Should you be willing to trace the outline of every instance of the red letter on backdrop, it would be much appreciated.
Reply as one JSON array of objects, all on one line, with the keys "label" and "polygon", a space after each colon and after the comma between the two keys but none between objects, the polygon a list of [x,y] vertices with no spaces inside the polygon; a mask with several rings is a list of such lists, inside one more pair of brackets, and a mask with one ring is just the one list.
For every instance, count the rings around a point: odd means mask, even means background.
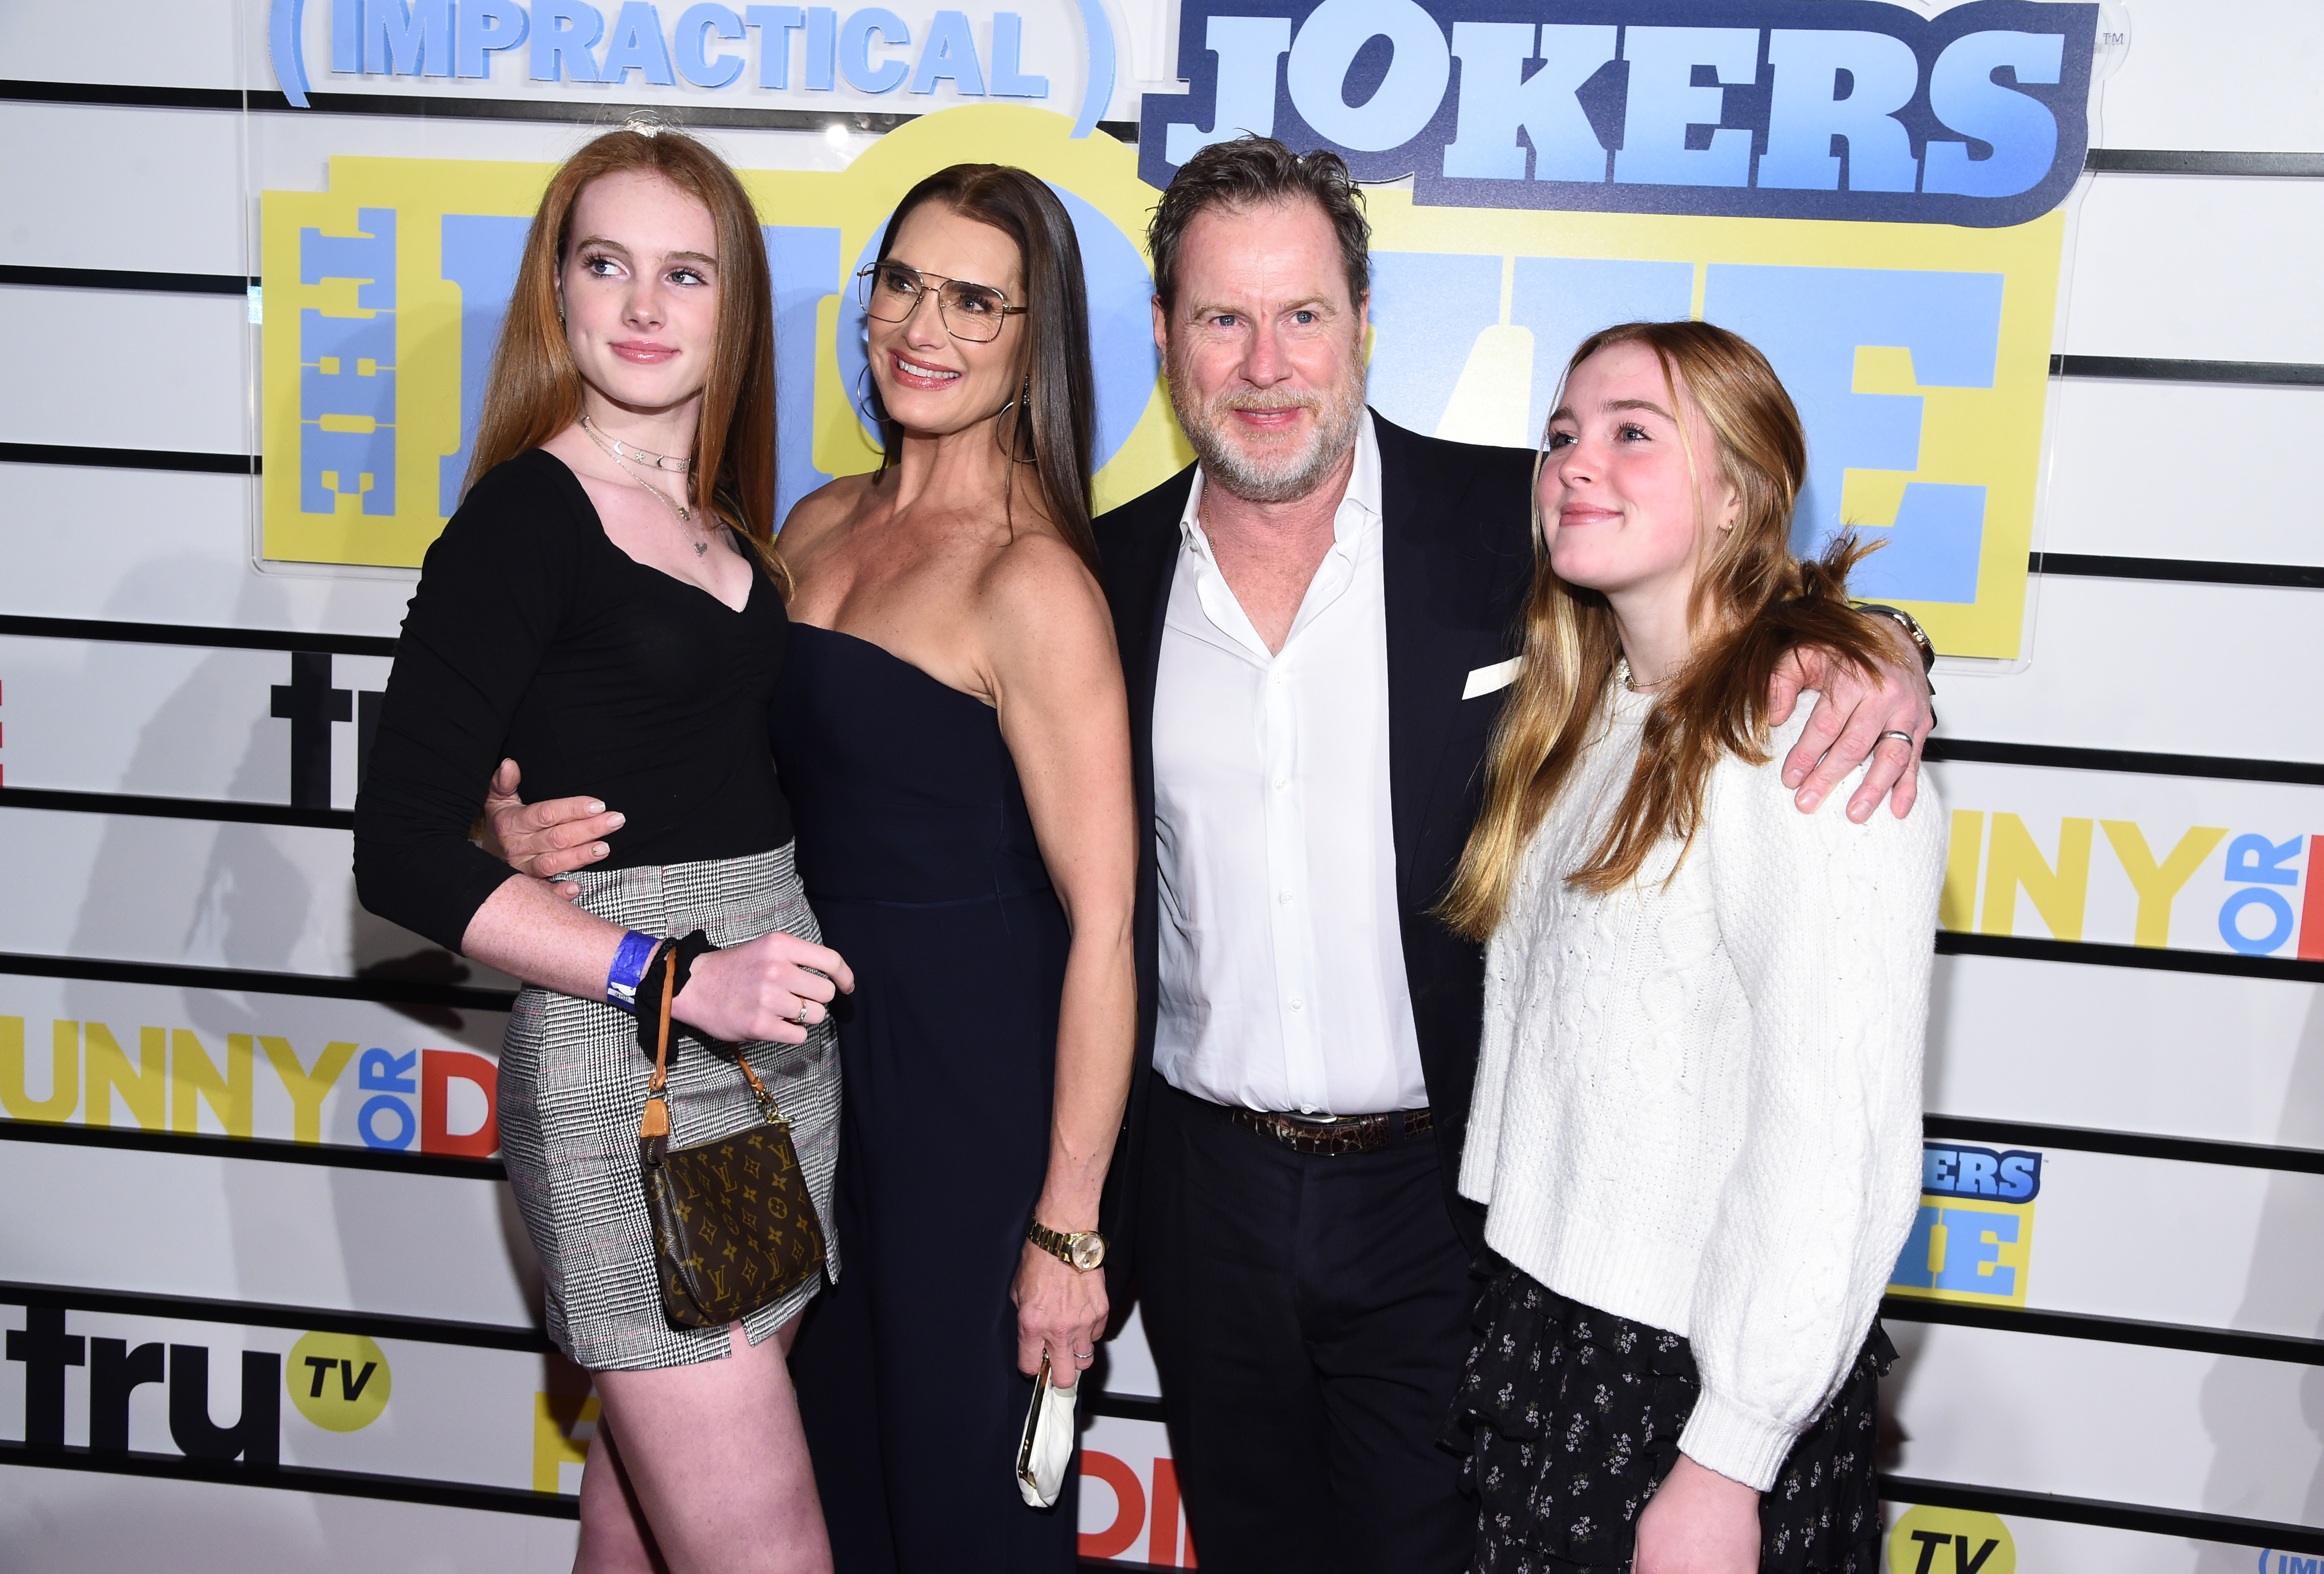
[{"label": "red letter on backdrop", "polygon": [[[495,1090],[497,1069],[493,1062],[467,1051],[425,1049],[421,1051],[420,1147],[426,1153],[484,1158],[499,1150]],[[486,1107],[484,1121],[475,1132],[463,1134],[449,1134],[447,1081],[455,1078],[473,1084],[482,1089]]]},{"label": "red letter on backdrop", "polygon": [[1117,1504],[1114,1520],[1103,1532],[1079,1534],[1079,1553],[1084,1559],[1112,1559],[1129,1549],[1137,1539],[1146,1519],[1146,1494],[1135,1472],[1126,1463],[1112,1455],[1084,1448],[1082,1453],[1082,1476],[1103,1480],[1113,1491]]}]

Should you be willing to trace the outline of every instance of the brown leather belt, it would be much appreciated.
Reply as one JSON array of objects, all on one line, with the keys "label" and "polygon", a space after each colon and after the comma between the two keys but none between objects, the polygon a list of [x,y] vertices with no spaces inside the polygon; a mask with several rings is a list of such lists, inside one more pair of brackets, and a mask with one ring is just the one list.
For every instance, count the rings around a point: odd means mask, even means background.
[{"label": "brown leather belt", "polygon": [[1339,1118],[1305,1116],[1232,1107],[1223,1109],[1229,1121],[1305,1154],[1337,1155],[1370,1153],[1433,1132],[1433,1113],[1426,1108]]}]

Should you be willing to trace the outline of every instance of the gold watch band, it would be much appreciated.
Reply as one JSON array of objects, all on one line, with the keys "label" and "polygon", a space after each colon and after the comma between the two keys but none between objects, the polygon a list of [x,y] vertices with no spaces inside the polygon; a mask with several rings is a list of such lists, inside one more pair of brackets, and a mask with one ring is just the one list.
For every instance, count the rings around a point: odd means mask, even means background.
[{"label": "gold watch band", "polygon": [[1102,1265],[1106,1244],[1102,1236],[1094,1230],[1068,1233],[1058,1232],[1034,1219],[1028,1225],[1027,1238],[1033,1245],[1080,1272],[1092,1271]]}]

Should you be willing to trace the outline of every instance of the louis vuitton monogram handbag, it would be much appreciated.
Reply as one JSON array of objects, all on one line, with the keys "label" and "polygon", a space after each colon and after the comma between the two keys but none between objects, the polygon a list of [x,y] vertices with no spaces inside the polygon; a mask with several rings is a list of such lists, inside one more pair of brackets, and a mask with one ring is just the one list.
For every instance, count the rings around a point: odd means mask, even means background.
[{"label": "louis vuitton monogram handbag", "polygon": [[642,1179],[654,1238],[657,1272],[665,1315],[675,1327],[707,1327],[733,1322],[782,1297],[822,1267],[826,1251],[821,1228],[787,1123],[746,1056],[735,1057],[765,1116],[764,1125],[692,1147],[674,1148],[664,1095],[670,1036],[670,996],[676,992],[674,948],[665,947],[655,1063],[639,1134]]}]

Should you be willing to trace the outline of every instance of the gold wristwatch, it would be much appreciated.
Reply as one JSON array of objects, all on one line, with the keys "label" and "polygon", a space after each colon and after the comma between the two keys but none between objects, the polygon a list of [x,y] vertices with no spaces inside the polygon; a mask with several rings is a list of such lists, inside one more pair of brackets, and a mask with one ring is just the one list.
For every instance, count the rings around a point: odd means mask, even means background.
[{"label": "gold wristwatch", "polygon": [[1106,1250],[1105,1239],[1095,1230],[1063,1233],[1048,1228],[1036,1219],[1029,1224],[1027,1237],[1030,1243],[1079,1271],[1089,1272],[1102,1266]]}]

